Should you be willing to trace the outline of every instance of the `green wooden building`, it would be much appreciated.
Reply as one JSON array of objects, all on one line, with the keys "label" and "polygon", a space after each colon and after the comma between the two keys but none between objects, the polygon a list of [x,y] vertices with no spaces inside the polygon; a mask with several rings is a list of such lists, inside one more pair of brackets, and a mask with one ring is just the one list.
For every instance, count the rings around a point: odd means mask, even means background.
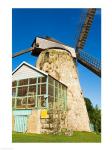
[{"label": "green wooden building", "polygon": [[12,105],[13,131],[20,132],[40,133],[42,132],[42,130],[47,123],[47,119],[49,119],[48,111],[52,109],[61,107],[62,111],[66,111],[67,99],[67,86],[63,84],[64,83],[58,81],[54,78],[48,74],[25,62],[21,64],[13,71],[12,76]]}]

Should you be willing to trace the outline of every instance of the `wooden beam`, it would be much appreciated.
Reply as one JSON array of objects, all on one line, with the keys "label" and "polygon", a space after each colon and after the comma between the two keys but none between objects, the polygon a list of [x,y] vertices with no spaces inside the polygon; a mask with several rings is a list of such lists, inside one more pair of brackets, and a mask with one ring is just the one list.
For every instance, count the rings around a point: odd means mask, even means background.
[{"label": "wooden beam", "polygon": [[14,58],[21,55],[32,51],[33,50],[32,46],[31,48],[29,48],[25,50],[23,50],[12,55],[12,58]]}]

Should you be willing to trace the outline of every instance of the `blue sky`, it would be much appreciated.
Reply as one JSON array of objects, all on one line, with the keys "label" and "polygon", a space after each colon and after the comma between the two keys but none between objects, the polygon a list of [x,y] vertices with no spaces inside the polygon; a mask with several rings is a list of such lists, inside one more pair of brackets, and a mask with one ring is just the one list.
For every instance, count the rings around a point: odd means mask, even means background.
[{"label": "blue sky", "polygon": [[[18,52],[18,51],[26,49],[30,47],[33,41],[36,36],[45,36],[47,35],[56,39],[64,43],[73,47],[74,47],[75,41],[75,36],[78,29],[79,24],[80,14],[85,12],[88,10],[84,9],[13,9],[12,12],[12,53]],[[100,108],[101,104],[101,92],[100,94],[101,86],[101,79],[79,64],[77,64],[79,77],[80,81],[81,87],[84,93],[84,96],[90,98],[94,106],[95,105],[97,104]],[[101,12],[98,8],[90,31],[89,34],[84,50],[99,60],[101,60]],[[33,56],[32,57],[30,53],[27,53],[12,60],[13,67],[12,69],[16,68],[22,61],[26,61],[34,66],[37,58]]]}]

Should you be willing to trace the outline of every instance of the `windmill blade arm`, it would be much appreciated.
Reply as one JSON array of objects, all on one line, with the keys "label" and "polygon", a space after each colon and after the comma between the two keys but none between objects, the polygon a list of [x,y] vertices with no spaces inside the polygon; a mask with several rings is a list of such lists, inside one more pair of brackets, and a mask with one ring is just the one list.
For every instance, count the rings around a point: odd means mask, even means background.
[{"label": "windmill blade arm", "polygon": [[77,61],[85,67],[94,73],[98,76],[101,77],[101,64],[97,61],[99,60],[97,60],[89,55],[89,54],[83,51],[79,51],[79,52],[77,56]]},{"label": "windmill blade arm", "polygon": [[14,58],[21,55],[29,52],[33,50],[32,46],[31,48],[29,48],[25,50],[23,50],[12,55],[12,58]]},{"label": "windmill blade arm", "polygon": [[76,45],[76,51],[77,53],[78,49],[83,49],[88,36],[89,31],[91,27],[95,14],[96,10],[95,8],[91,8],[93,9],[88,9],[88,11],[85,19],[83,24],[81,26],[80,33],[77,34],[80,34],[76,37],[78,37]]}]

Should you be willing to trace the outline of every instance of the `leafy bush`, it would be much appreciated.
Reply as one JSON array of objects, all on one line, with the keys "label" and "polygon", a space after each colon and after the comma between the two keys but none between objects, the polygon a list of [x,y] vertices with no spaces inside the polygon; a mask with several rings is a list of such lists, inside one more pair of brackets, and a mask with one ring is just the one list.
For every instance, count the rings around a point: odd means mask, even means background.
[{"label": "leafy bush", "polygon": [[96,133],[97,132],[101,133],[101,110],[97,105],[94,107],[90,99],[86,98],[84,98],[85,100],[86,105],[88,113],[89,119],[90,119],[90,123],[94,125],[94,129]]}]

